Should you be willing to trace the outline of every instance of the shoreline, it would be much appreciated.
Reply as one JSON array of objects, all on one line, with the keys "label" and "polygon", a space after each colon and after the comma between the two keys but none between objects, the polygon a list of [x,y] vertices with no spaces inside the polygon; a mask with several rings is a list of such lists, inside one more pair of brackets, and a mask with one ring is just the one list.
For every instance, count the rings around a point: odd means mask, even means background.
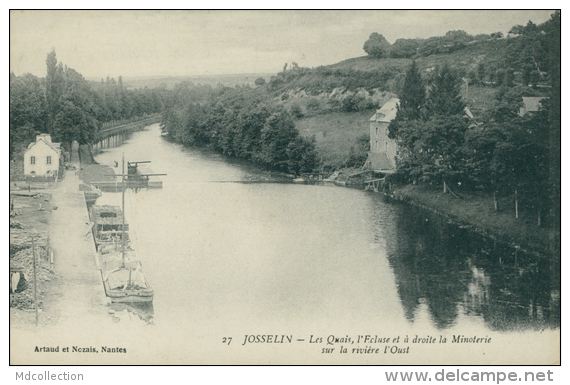
[{"label": "shoreline", "polygon": [[514,208],[511,212],[506,199],[501,201],[502,209],[495,211],[492,198],[482,195],[462,192],[462,199],[458,199],[451,194],[444,194],[441,190],[423,186],[406,185],[393,187],[390,193],[386,192],[379,192],[389,199],[423,209],[436,214],[459,226],[469,229],[483,236],[509,245],[519,250],[542,257],[560,259],[560,230],[553,227],[538,226],[528,212],[523,212],[517,220],[514,215]]}]

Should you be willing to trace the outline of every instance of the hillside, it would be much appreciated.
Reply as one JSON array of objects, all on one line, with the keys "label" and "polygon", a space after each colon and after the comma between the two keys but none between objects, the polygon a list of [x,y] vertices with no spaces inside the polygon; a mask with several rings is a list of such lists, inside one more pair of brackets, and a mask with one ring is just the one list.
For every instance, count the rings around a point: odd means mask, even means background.
[{"label": "hillside", "polygon": [[[442,65],[446,63],[452,67],[464,72],[475,71],[480,63],[484,63],[490,66],[502,67],[505,59],[505,51],[510,44],[510,40],[516,39],[507,37],[482,41],[474,41],[464,47],[466,48],[449,53],[435,54],[423,57],[421,56],[414,59],[422,72]],[[411,65],[412,59],[398,58],[382,58],[380,59],[368,56],[363,56],[350,59],[331,65],[323,67],[332,70],[341,70],[368,71],[366,72],[377,71],[396,70],[402,74]]]},{"label": "hillside", "polygon": [[368,122],[375,109],[380,107],[391,98],[399,94],[407,71],[414,59],[423,79],[428,83],[444,64],[454,69],[463,80],[461,87],[461,96],[478,121],[487,121],[497,105],[497,94],[508,72],[512,74],[510,89],[518,87],[515,92],[522,96],[535,96],[548,95],[547,77],[537,75],[532,87],[525,87],[525,81],[530,86],[529,78],[524,79],[523,63],[521,47],[526,42],[519,37],[510,36],[505,38],[496,37],[470,41],[452,52],[429,54],[417,54],[410,58],[400,58],[364,56],[350,59],[331,65],[311,69],[299,67],[296,63],[271,78],[267,88],[274,98],[296,117],[296,125],[302,136],[315,136],[318,151],[323,166],[334,169],[349,165],[351,157],[362,151],[363,135],[367,134]]}]

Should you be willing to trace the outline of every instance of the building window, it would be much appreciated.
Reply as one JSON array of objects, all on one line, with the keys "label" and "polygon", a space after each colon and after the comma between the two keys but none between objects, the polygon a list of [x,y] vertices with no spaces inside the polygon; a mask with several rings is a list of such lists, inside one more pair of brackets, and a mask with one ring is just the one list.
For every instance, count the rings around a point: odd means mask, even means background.
[{"label": "building window", "polygon": [[388,142],[385,142],[385,150],[389,149],[388,148]]},{"label": "building window", "polygon": [[49,165],[53,164],[52,163],[52,158],[51,156],[47,156],[46,160],[46,164]]},{"label": "building window", "polygon": [[376,127],[376,136],[378,136],[378,127]]},{"label": "building window", "polygon": [[379,148],[378,143],[378,141],[376,141],[375,144],[376,149],[378,149]]},{"label": "building window", "polygon": [[35,165],[36,161],[36,160],[35,156],[31,156],[30,159],[30,164]]}]

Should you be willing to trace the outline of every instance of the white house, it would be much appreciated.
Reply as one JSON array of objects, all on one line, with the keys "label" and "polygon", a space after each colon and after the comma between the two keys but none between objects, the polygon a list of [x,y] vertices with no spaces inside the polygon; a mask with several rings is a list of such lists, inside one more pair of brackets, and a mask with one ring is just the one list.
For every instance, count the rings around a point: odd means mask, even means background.
[{"label": "white house", "polygon": [[36,136],[36,141],[29,144],[24,156],[24,172],[26,176],[30,176],[53,177],[57,175],[59,167],[61,154],[60,143],[52,143],[50,134],[40,134]]},{"label": "white house", "polygon": [[388,138],[388,127],[390,123],[396,116],[398,110],[399,98],[392,98],[379,109],[370,120],[370,150],[368,153],[368,157],[363,167],[365,169],[369,169],[386,173],[393,173],[396,169],[396,157],[398,153],[398,147],[395,140]]}]

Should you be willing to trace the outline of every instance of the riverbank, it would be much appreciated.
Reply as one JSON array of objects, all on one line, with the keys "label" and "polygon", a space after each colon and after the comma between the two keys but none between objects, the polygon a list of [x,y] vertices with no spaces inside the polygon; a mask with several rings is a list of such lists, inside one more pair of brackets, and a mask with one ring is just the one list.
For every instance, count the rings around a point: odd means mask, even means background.
[{"label": "riverbank", "polygon": [[[60,322],[75,323],[81,312],[86,313],[95,305],[103,309],[106,303],[100,275],[95,262],[96,254],[90,229],[90,223],[84,195],[80,188],[79,173],[71,171],[58,184],[40,192],[15,190],[11,190],[10,235],[10,273],[20,273],[22,279],[15,285],[16,289],[10,293],[10,325],[17,328],[27,328],[35,323],[35,309],[33,297],[33,252],[31,246],[31,236],[35,238],[38,310],[40,314],[38,322],[40,326]],[[74,148],[70,162],[77,171],[80,167],[77,148]]]},{"label": "riverbank", "polygon": [[[42,296],[47,292],[47,288],[50,283],[59,279],[51,263],[51,249],[49,237],[49,225],[53,210],[57,208],[51,194],[46,190],[30,192],[23,190],[13,189],[10,193],[10,245],[9,256],[11,285],[10,296],[10,318],[25,319],[30,322],[34,319],[35,308],[33,295],[34,285],[33,281],[34,277],[34,253],[36,258],[36,271],[38,302],[38,310],[42,312],[43,306]],[[32,246],[32,237],[34,241],[35,251]]]},{"label": "riverbank", "polygon": [[482,194],[461,192],[461,200],[450,193],[443,194],[442,189],[432,186],[407,185],[393,187],[390,193],[385,194],[390,198],[432,211],[444,217],[461,226],[470,228],[475,231],[489,237],[535,253],[558,256],[560,252],[560,230],[537,225],[537,219],[526,211],[520,211],[519,218],[515,218],[514,202],[506,199],[499,200],[499,210],[495,212],[493,197]]}]

